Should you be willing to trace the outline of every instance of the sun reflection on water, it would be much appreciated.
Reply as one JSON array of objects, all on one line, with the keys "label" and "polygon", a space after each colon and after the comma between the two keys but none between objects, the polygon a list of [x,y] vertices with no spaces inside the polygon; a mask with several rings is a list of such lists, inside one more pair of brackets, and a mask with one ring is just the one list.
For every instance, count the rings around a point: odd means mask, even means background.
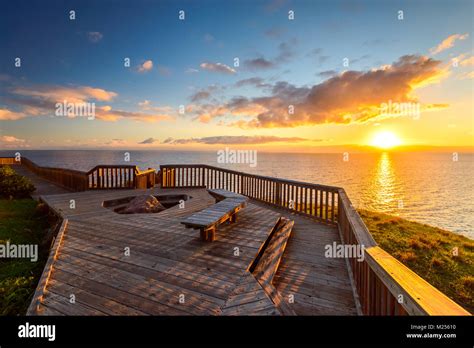
[{"label": "sun reflection on water", "polygon": [[375,192],[376,201],[380,208],[378,209],[389,212],[392,212],[396,211],[400,201],[400,197],[397,198],[395,194],[395,189],[396,181],[393,164],[388,152],[383,152],[378,161],[374,179],[374,184],[373,188]]}]

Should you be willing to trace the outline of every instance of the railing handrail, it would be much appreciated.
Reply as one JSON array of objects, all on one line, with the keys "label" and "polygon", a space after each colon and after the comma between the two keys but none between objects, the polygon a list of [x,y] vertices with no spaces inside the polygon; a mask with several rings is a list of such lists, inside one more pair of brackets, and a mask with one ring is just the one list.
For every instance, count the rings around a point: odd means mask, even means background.
[{"label": "railing handrail", "polygon": [[97,165],[85,173],[88,175],[92,174],[95,171],[99,169],[112,168],[116,168],[133,169],[137,170],[137,166],[135,165],[106,165],[101,164]]},{"label": "railing handrail", "polygon": [[344,209],[347,214],[348,212],[348,219],[351,226],[354,234],[358,242],[358,244],[362,245],[366,248],[377,246],[377,244],[365,224],[356,210],[353,206],[344,189],[339,189],[339,194],[340,202],[342,203],[340,208]]},{"label": "railing handrail", "polygon": [[218,170],[232,174],[238,175],[242,175],[248,177],[256,178],[278,182],[291,185],[297,185],[303,187],[318,189],[322,189],[326,190],[330,192],[338,192],[338,190],[342,189],[341,187],[311,183],[298,181],[289,179],[279,178],[249,173],[233,170],[228,169],[220,167],[202,164],[189,164],[191,165],[181,164],[176,165],[174,164],[167,164],[165,165],[160,165],[160,169],[167,168],[204,168]]}]

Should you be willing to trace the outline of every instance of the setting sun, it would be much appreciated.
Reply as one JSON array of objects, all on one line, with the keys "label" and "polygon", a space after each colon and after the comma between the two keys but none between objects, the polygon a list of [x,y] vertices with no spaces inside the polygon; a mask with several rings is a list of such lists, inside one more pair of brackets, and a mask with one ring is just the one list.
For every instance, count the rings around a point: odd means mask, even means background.
[{"label": "setting sun", "polygon": [[399,139],[397,135],[392,132],[388,131],[383,131],[376,134],[375,135],[372,140],[370,144],[375,147],[386,149],[392,148],[401,144],[401,140]]}]

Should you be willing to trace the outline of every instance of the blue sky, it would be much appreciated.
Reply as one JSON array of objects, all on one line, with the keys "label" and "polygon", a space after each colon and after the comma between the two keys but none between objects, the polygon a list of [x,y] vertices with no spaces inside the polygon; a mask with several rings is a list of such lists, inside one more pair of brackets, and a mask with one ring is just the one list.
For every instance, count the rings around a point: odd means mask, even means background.
[{"label": "blue sky", "polygon": [[[269,95],[269,90],[281,81],[297,88],[298,98],[303,98],[311,88],[345,71],[366,72],[395,62],[404,55],[417,55],[437,59],[439,70],[454,57],[462,55],[461,61],[472,56],[472,2],[466,1],[227,1],[6,1],[2,6],[0,26],[0,108],[18,116],[0,118],[0,135],[14,137],[33,147],[95,146],[120,145],[120,141],[113,143],[112,139],[119,139],[125,147],[153,137],[156,146],[170,136],[182,139],[223,136],[280,136],[289,142],[300,135],[324,145],[347,143],[347,124],[325,116],[325,121],[310,121],[311,116],[305,116],[304,122],[282,122],[274,109],[271,123],[258,122],[258,126],[233,127],[234,122],[258,117],[254,110],[247,115],[239,111],[199,118],[205,113],[228,103],[233,98],[244,97],[253,109],[268,108],[269,100],[264,104],[250,99]],[[98,107],[109,107],[124,113],[114,121],[99,119],[92,122],[82,119],[59,119],[48,116],[44,109],[37,115],[27,115],[25,98],[40,99],[30,91],[39,90],[44,91],[53,86],[74,89],[84,87],[100,89],[115,95],[107,100],[95,100]],[[451,79],[470,70],[459,70],[458,75],[452,73],[443,83],[455,85],[452,99],[466,106],[473,79]],[[417,95],[425,95],[429,102],[449,104],[451,100],[434,100],[433,96],[446,96],[447,91],[434,88],[427,91],[423,88]],[[127,112],[167,115],[170,119],[157,118],[157,123],[128,118]],[[451,35],[460,35],[454,45],[433,55],[429,52]],[[259,79],[267,88],[248,84],[244,87],[236,87],[236,82],[250,78]],[[205,91],[211,95],[205,100],[192,101],[192,96],[200,91]],[[175,112],[180,104],[195,110],[183,116]],[[229,74],[205,67],[213,67],[218,63],[233,70]],[[359,122],[353,122],[359,144],[363,137]],[[152,61],[152,69],[140,72],[138,67],[146,61]],[[184,21],[178,20],[178,12],[181,8],[187,14]],[[21,69],[14,66],[14,57],[22,57]],[[122,63],[126,57],[131,58],[131,68],[125,68]],[[267,68],[249,63],[259,59],[267,64]],[[76,20],[69,20],[69,10],[76,10]],[[295,11],[295,20],[288,21],[288,10]],[[397,19],[397,10],[404,10],[404,20]],[[240,67],[233,66],[235,56],[240,59]],[[350,65],[344,68],[342,61],[347,56]],[[463,138],[465,143],[472,139],[472,132]],[[29,90],[28,94],[13,92],[24,88]],[[25,102],[11,102],[19,99]]]}]

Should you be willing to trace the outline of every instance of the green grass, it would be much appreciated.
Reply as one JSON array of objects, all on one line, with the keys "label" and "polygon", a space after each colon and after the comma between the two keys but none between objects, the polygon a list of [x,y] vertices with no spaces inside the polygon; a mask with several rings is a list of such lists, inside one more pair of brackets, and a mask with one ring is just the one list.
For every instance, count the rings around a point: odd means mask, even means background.
[{"label": "green grass", "polygon": [[[467,310],[474,314],[474,241],[460,235],[438,228],[385,214],[359,210],[360,215],[379,246],[391,254],[427,281]],[[458,250],[458,256],[453,256],[453,250],[456,246]]]},{"label": "green grass", "polygon": [[29,198],[12,200],[0,199],[0,244],[4,244],[9,240],[11,244],[38,244],[39,257],[37,262],[32,262],[28,259],[8,259],[0,258],[0,315],[24,315],[30,302],[47,258],[47,252],[49,247],[48,243],[45,239],[50,224],[46,213],[39,207],[37,202]]}]

